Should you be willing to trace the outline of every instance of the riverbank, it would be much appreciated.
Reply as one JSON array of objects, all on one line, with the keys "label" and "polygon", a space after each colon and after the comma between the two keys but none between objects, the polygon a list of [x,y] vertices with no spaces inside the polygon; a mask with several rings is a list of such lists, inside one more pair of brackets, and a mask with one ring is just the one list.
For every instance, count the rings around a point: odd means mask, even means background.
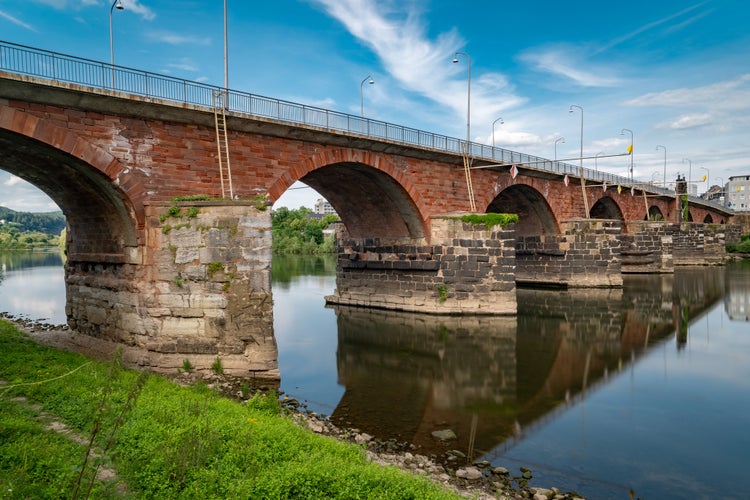
[{"label": "riverbank", "polygon": [[[557,490],[531,487],[532,471],[522,470],[517,474],[499,467],[492,467],[486,463],[467,464],[453,467],[437,464],[432,458],[419,455],[406,444],[380,441],[354,429],[339,429],[326,420],[307,411],[295,401],[288,398],[281,398],[281,408],[275,418],[287,422],[291,422],[300,430],[308,430],[325,442],[331,437],[360,453],[364,448],[368,463],[395,466],[412,474],[406,476],[414,479],[427,478],[436,488],[427,490],[434,498],[448,498],[454,494],[467,498],[487,499],[494,498],[556,498],[561,499],[578,498],[574,493],[565,494]],[[187,389],[204,386],[214,393],[218,392],[235,400],[234,404],[245,407],[254,403],[255,395],[242,386],[242,382],[216,373],[183,373],[168,377]],[[64,350],[68,347],[72,333],[54,326],[10,318],[14,320],[17,327],[32,337],[35,341],[54,348]],[[318,463],[309,465],[314,469],[327,470],[327,464],[318,457]],[[456,465],[462,461],[462,457],[456,452]],[[408,498],[408,495],[398,495],[394,498]]]}]

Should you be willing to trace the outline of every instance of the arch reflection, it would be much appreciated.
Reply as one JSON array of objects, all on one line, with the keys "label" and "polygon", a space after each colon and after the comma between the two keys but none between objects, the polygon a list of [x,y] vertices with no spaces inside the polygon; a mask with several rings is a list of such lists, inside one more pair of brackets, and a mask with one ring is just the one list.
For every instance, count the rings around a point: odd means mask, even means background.
[{"label": "arch reflection", "polygon": [[[724,295],[724,274],[707,267],[706,273],[693,270],[688,274],[627,276],[623,289],[547,290],[518,289],[518,317],[447,317],[334,306],[338,328],[337,370],[339,383],[346,389],[331,418],[338,425],[355,428],[380,438],[412,443],[418,447],[418,453],[440,455],[450,450],[459,450],[474,458],[520,437],[524,432],[552,418],[601,383],[606,383],[610,374],[624,369],[650,348],[676,335],[678,347],[686,342],[687,326]],[[431,435],[435,430],[452,429],[457,439],[442,441]]]}]

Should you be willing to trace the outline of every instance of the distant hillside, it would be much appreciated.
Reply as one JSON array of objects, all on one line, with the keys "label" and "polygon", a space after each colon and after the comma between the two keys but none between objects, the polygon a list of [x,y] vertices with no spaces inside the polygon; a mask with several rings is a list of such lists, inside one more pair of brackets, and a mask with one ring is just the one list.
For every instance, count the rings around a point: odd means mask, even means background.
[{"label": "distant hillside", "polygon": [[0,225],[17,229],[20,232],[38,232],[53,235],[59,235],[66,226],[66,221],[62,211],[48,212],[18,212],[5,207],[0,206],[0,221]]}]

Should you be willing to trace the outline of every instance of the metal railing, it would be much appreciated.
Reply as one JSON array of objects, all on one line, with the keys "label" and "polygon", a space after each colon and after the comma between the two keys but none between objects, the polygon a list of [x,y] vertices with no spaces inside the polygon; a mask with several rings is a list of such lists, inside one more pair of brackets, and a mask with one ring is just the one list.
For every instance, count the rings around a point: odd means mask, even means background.
[{"label": "metal railing", "polygon": [[[368,138],[458,155],[463,155],[465,140],[353,115],[233,90],[226,90],[221,87],[125,67],[6,42],[0,40],[0,69],[12,73],[110,91],[213,109],[213,95],[217,92],[227,92],[227,111],[240,114],[268,119],[298,126],[320,128],[328,131],[360,135]],[[472,158],[492,163],[514,164],[524,168],[575,176],[583,175],[586,179],[608,184],[642,188],[654,193],[674,196],[673,190],[643,182],[636,182],[624,177],[574,165],[478,143],[470,142],[469,149]],[[691,195],[691,199],[707,204],[711,203]],[[723,209],[727,209],[719,204],[712,204]]]}]

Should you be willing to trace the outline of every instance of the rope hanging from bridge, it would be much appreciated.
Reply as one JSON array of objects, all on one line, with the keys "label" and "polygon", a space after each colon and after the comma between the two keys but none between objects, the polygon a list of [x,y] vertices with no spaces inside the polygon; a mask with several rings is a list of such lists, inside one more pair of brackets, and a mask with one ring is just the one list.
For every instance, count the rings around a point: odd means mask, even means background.
[{"label": "rope hanging from bridge", "polygon": [[[226,128],[226,119],[225,112],[227,104],[228,93],[220,91],[212,91],[215,123],[217,147],[217,155],[219,163],[221,190],[222,198],[226,198],[226,193],[228,190],[230,199],[234,199],[229,155],[228,140]],[[226,182],[224,173],[226,168]],[[225,184],[229,185],[225,189]]]}]

